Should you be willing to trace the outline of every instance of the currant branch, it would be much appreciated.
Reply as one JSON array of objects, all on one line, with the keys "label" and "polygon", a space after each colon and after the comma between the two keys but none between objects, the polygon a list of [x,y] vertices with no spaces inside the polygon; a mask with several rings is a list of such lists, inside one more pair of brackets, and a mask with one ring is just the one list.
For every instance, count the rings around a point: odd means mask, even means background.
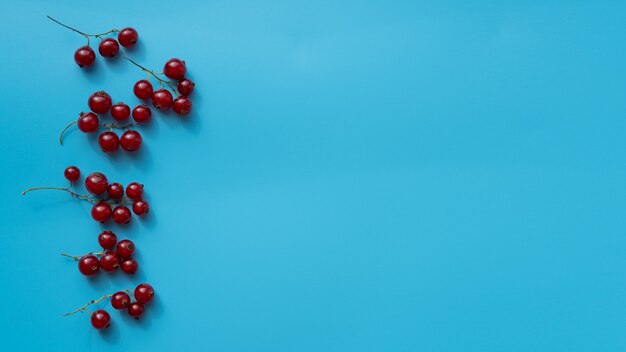
[{"label": "currant branch", "polygon": [[62,315],[64,316],[68,316],[79,312],[82,313],[86,311],[89,312],[88,309],[89,306],[100,302],[113,296],[113,294],[106,294],[99,298],[98,299],[89,301],[88,303],[77,309],[68,313]]},{"label": "currant branch", "polygon": [[68,257],[78,261],[79,260],[84,256],[87,255],[103,256],[104,252],[96,252],[94,253],[90,253],[80,256],[74,256],[69,254],[63,253],[61,253],[61,256]]},{"label": "currant branch", "polygon": [[152,70],[148,69],[145,67],[139,64],[133,60],[127,57],[123,57],[127,60],[148,74],[148,79],[150,79],[150,75],[151,76],[157,79],[162,89],[163,87],[164,89],[164,84],[167,85],[170,90],[175,94],[176,94],[176,90],[174,84],[176,83],[174,82],[163,79],[158,76],[163,73],[156,73]]},{"label": "currant branch", "polygon": [[102,36],[108,35],[108,34],[120,32],[119,31],[118,29],[112,29],[108,31],[102,33],[94,34],[88,34],[78,30],[65,24],[64,24],[48,15],[47,18],[60,25],[75,32],[84,36],[87,40],[87,45],[91,44],[90,43],[90,37],[94,37],[97,38],[102,39]]},{"label": "currant branch", "polygon": [[71,197],[87,201],[94,204],[98,203],[103,202],[110,204],[123,205],[130,205],[134,203],[124,198],[119,200],[101,199],[95,198],[91,195],[81,195],[73,191],[68,188],[50,187],[34,187],[26,190],[22,192],[22,195],[26,195],[28,193],[32,191],[45,190],[52,190],[63,191],[69,193]]},{"label": "currant branch", "polygon": [[[110,130],[114,129],[118,129],[125,130],[137,125],[137,123],[130,123],[125,125],[121,125],[113,123],[105,123],[103,124],[98,124],[99,128],[100,127],[106,128]],[[61,132],[59,137],[59,141],[62,146],[63,144],[63,138],[66,132],[69,128],[75,124],[79,121],[73,121],[64,128]]]}]

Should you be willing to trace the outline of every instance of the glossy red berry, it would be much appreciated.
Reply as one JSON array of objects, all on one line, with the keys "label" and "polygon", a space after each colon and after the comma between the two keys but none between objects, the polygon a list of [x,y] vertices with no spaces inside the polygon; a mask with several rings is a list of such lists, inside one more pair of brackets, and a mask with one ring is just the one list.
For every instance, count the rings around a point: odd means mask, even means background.
[{"label": "glossy red berry", "polygon": [[148,203],[144,200],[137,200],[133,202],[132,208],[134,213],[139,216],[147,214],[149,211],[149,207]]},{"label": "glossy red berry", "polygon": [[109,131],[100,134],[98,140],[100,146],[103,151],[108,153],[116,151],[119,147],[120,143],[120,140],[116,133]]},{"label": "glossy red berry", "polygon": [[133,317],[133,318],[138,319],[140,318],[144,311],[144,306],[142,303],[136,302],[132,302],[128,307],[128,314]]},{"label": "glossy red berry", "polygon": [[103,223],[107,221],[111,218],[112,212],[111,208],[109,204],[101,201],[96,204],[92,207],[91,214],[92,218],[97,221]]},{"label": "glossy red berry", "polygon": [[124,132],[122,136],[120,141],[122,149],[131,152],[138,150],[141,146],[142,142],[142,138],[139,132],[133,130],[129,130]]},{"label": "glossy red berry", "polygon": [[121,205],[114,208],[112,216],[115,223],[122,224],[126,224],[130,222],[132,215],[130,211],[126,206]]},{"label": "glossy red berry", "polygon": [[129,198],[133,200],[141,200],[143,196],[144,190],[144,185],[136,182],[131,182],[133,183],[128,184],[126,188],[126,193],[128,197]]},{"label": "glossy red berry", "polygon": [[146,304],[151,302],[154,296],[154,290],[152,286],[148,284],[144,283],[138,285],[135,290],[134,293],[135,298],[138,302]]},{"label": "glossy red berry", "polygon": [[179,80],[183,79],[186,73],[186,66],[185,62],[181,60],[176,58],[171,58],[173,59],[168,60],[164,66],[163,73],[169,78],[175,80]]},{"label": "glossy red berry", "polygon": [[129,240],[126,239],[119,242],[118,243],[116,247],[116,251],[119,256],[123,259],[127,259],[131,258],[135,250],[135,246],[133,242]]},{"label": "glossy red berry", "polygon": [[142,104],[135,107],[132,112],[132,116],[134,120],[138,123],[143,123],[149,121],[151,118],[151,110],[147,105],[143,104]]},{"label": "glossy red berry", "polygon": [[95,132],[98,128],[99,124],[99,120],[97,115],[93,112],[83,113],[81,112],[80,116],[77,123],[78,127],[82,132],[87,133]]},{"label": "glossy red berry", "polygon": [[191,101],[188,97],[184,96],[179,96],[174,100],[172,108],[174,112],[182,116],[186,115],[191,111],[192,105]]},{"label": "glossy red berry", "polygon": [[126,121],[129,117],[131,112],[130,107],[126,104],[122,102],[118,102],[111,107],[111,115],[116,121],[121,122]]},{"label": "glossy red berry", "polygon": [[118,40],[121,45],[126,48],[129,48],[135,45],[135,44],[138,40],[138,34],[136,30],[130,27],[128,27],[119,31],[118,36]]},{"label": "glossy red berry", "polygon": [[99,271],[100,267],[100,263],[97,257],[93,255],[89,254],[84,256],[79,259],[78,264],[78,268],[81,274],[87,276],[91,276],[95,274]]},{"label": "glossy red berry", "polygon": [[99,91],[94,93],[89,97],[88,101],[88,105],[91,110],[95,113],[99,114],[103,114],[109,111],[112,105],[112,100],[109,94],[103,91]]},{"label": "glossy red berry", "polygon": [[111,296],[111,305],[112,305],[114,309],[119,310],[125,309],[130,305],[131,301],[130,297],[127,292],[120,291],[115,293]]},{"label": "glossy red berry", "polygon": [[114,248],[117,242],[117,238],[116,234],[111,231],[107,230],[105,230],[100,233],[98,237],[98,242],[100,246],[104,249],[108,249],[109,250]]},{"label": "glossy red berry", "polygon": [[136,82],[134,86],[133,91],[136,97],[142,100],[147,100],[151,98],[153,93],[153,87],[151,83],[147,80],[140,80]]},{"label": "glossy red berry", "polygon": [[128,274],[134,274],[137,272],[138,268],[138,264],[136,260],[132,258],[130,258],[123,261],[121,267],[122,271]]},{"label": "glossy red berry", "polygon": [[80,169],[75,166],[70,166],[65,169],[64,174],[65,177],[68,181],[73,182],[77,181],[80,177]]},{"label": "glossy red berry", "polygon": [[172,105],[173,101],[173,97],[172,95],[168,90],[164,89],[161,89],[154,92],[152,98],[152,102],[155,107],[161,110],[165,110],[169,109]]},{"label": "glossy red berry", "polygon": [[99,330],[106,328],[110,325],[110,317],[109,313],[104,310],[97,310],[92,313],[91,318],[91,323],[93,327]]},{"label": "glossy red berry", "polygon": [[95,195],[100,195],[107,191],[108,187],[108,181],[107,177],[103,174],[99,172],[94,172],[89,174],[85,180],[85,186],[88,192]]},{"label": "glossy red berry", "polygon": [[106,38],[100,42],[98,49],[101,56],[109,58],[111,58],[117,55],[119,51],[120,48],[118,43],[115,39],[111,38]]},{"label": "glossy red berry", "polygon": [[177,85],[177,89],[181,95],[186,96],[188,96],[192,94],[195,86],[194,82],[187,78],[185,78],[180,81]]},{"label": "glossy red berry", "polygon": [[119,265],[119,259],[116,253],[112,252],[106,252],[101,256],[100,260],[100,264],[101,270],[108,272],[111,272],[115,270]]},{"label": "glossy red berry", "polygon": [[120,199],[123,197],[124,193],[124,186],[119,183],[116,182],[114,183],[109,184],[107,191],[109,198],[116,199]]},{"label": "glossy red berry", "polygon": [[94,51],[90,46],[84,46],[77,49],[74,54],[74,59],[77,65],[82,68],[86,68],[92,65],[95,61],[96,55]]}]

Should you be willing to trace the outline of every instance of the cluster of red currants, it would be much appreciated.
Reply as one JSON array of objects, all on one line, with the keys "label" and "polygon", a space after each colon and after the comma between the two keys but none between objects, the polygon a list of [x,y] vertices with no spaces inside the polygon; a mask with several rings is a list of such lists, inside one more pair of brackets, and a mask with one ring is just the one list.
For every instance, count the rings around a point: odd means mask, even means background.
[{"label": "cluster of red currants", "polygon": [[[87,201],[94,204],[91,211],[91,215],[93,219],[99,222],[104,223],[112,219],[116,223],[121,224],[125,224],[129,223],[132,217],[131,210],[125,205],[132,205],[132,212],[139,216],[143,216],[149,212],[149,203],[143,198],[144,194],[143,184],[133,182],[127,185],[125,191],[122,184],[115,182],[109,184],[107,177],[102,173],[98,172],[94,172],[88,175],[85,180],[85,187],[89,194],[87,195],[81,195],[71,190],[72,185],[80,179],[81,174],[79,169],[74,166],[66,167],[64,174],[66,179],[70,181],[70,186],[65,188],[57,187],[38,187],[30,188],[21,193],[24,195],[34,190],[50,190],[65,191],[75,198]],[[107,198],[102,198],[105,194]],[[111,205],[115,206],[113,209]]]},{"label": "cluster of red currants", "polygon": [[[151,285],[143,283],[136,287],[133,293],[135,301],[131,301],[130,290],[116,292],[112,294],[108,294],[103,296],[98,299],[89,302],[83,306],[75,310],[63,315],[66,316],[78,313],[89,312],[88,307],[91,305],[96,304],[106,299],[110,299],[111,305],[115,310],[126,310],[129,315],[138,320],[143,314],[145,309],[144,305],[149,303],[153,300],[155,292]],[[111,320],[110,314],[104,309],[100,309],[91,313],[91,323],[93,327],[99,330],[109,327]]]},{"label": "cluster of red currants", "polygon": [[[90,44],[90,36],[101,40],[98,49],[100,55],[106,58],[111,58],[116,56],[119,52],[121,46],[128,49],[133,47],[138,42],[138,34],[135,29],[128,27],[120,30],[114,29],[102,33],[94,34],[88,34],[66,25],[51,17],[46,16],[51,20],[62,26],[82,35],[87,38],[87,45],[81,47],[76,50],[74,54],[74,59],[77,65],[83,68],[89,67],[96,61],[96,55]],[[113,38],[109,37],[105,38],[105,36],[109,35],[117,33],[117,41]]]},{"label": "cluster of red currants", "polygon": [[91,253],[81,256],[75,256],[63,253],[61,255],[78,261],[78,268],[81,274],[88,276],[94,275],[100,271],[111,272],[121,268],[122,272],[129,274],[133,274],[137,272],[138,268],[138,262],[132,257],[136,248],[133,242],[127,239],[117,242],[117,235],[111,231],[107,230],[100,233],[98,237],[98,241],[103,250],[103,252]]}]

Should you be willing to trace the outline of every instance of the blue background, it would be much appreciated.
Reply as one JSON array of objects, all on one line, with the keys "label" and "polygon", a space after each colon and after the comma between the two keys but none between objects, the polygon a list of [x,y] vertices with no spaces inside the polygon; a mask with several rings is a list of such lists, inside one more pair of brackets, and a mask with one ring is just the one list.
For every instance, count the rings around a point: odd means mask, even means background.
[{"label": "blue background", "polygon": [[[622,351],[626,350],[626,219],[624,215],[626,192],[626,34],[624,1],[591,1],[212,1],[176,2],[156,0],[149,3],[20,1],[5,5],[0,17],[3,62],[0,66],[2,107],[1,152],[0,338],[3,350],[244,351]],[[83,38],[45,19],[46,13],[90,33],[131,25],[140,32],[140,45],[127,55],[156,70],[170,57],[184,58],[196,85],[193,114],[184,120],[172,114],[156,114],[150,126],[140,129],[146,145],[137,155],[103,155],[94,141],[73,129],[62,148],[57,141],[59,131],[83,109],[90,93],[105,88],[115,100],[137,105],[131,85],[146,75],[119,58],[109,61],[99,57],[95,69],[83,72],[73,62],[73,51],[84,43]],[[144,183],[153,212],[143,221],[135,221],[129,226],[100,226],[89,218],[89,206],[56,192],[19,195],[27,186],[66,185],[62,171],[73,163],[85,173],[98,170],[125,184],[135,180]],[[105,227],[137,242],[141,271],[136,277],[102,274],[90,281],[79,274],[73,262],[58,255],[63,251],[79,254],[97,249],[96,236]],[[139,323],[109,308],[114,322],[104,334],[91,329],[87,315],[60,316],[89,300],[146,281],[155,287],[158,297]]]}]

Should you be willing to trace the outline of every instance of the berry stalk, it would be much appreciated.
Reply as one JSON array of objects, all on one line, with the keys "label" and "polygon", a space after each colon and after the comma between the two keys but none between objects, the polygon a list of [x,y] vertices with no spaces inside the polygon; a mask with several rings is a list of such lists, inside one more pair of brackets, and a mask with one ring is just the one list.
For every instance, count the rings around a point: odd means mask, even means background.
[{"label": "berry stalk", "polygon": [[89,47],[90,41],[90,37],[94,37],[97,38],[102,39],[102,36],[110,34],[119,32],[120,31],[116,29],[112,29],[108,31],[102,33],[94,34],[88,34],[78,30],[65,24],[64,24],[48,15],[47,18],[60,25],[75,32],[84,36],[87,40],[87,44]]},{"label": "berry stalk", "polygon": [[164,84],[166,84],[170,90],[176,94],[176,90],[173,85],[175,83],[161,78],[161,77],[157,76],[161,73],[156,73],[152,70],[148,69],[145,67],[139,64],[133,60],[127,57],[123,57],[127,60],[148,74],[148,79],[152,76],[157,79],[159,83],[161,88],[164,88]]}]

